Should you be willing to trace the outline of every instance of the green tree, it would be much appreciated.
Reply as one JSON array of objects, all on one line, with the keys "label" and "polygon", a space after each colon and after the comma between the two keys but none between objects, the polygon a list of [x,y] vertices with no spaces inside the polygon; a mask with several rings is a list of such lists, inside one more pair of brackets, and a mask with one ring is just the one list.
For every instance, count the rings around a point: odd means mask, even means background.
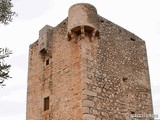
[{"label": "green tree", "polygon": [[[7,56],[8,58],[11,53],[12,55],[12,51],[10,51],[10,50],[6,48],[4,49],[5,48],[0,48],[0,86],[4,86],[4,84],[5,86],[4,81],[11,77],[9,75],[9,70],[11,66],[12,65],[8,65],[7,62],[6,64],[4,60]],[[0,0],[0,23],[6,25],[10,23],[8,22],[12,22],[13,16],[17,14],[16,13],[12,11],[13,4],[12,4],[11,0]]]},{"label": "green tree", "polygon": [[10,9],[14,6],[13,5],[11,1],[12,0],[0,0],[0,23],[4,24],[5,25],[9,24],[10,21],[11,23],[13,18],[12,17],[17,14]]},{"label": "green tree", "polygon": [[7,62],[6,64],[4,60],[7,56],[8,58],[11,53],[12,55],[12,51],[11,51],[7,48],[4,49],[0,48],[0,85],[2,86],[6,85],[4,83],[4,81],[11,77],[9,75],[9,70],[11,66],[12,65],[8,65]]}]

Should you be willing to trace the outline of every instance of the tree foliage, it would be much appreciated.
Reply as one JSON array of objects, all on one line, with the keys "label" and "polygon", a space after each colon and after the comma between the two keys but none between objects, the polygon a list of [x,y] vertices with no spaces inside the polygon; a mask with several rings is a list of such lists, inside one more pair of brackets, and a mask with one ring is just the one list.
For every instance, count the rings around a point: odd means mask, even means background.
[{"label": "tree foliage", "polygon": [[[5,48],[0,48],[0,86],[4,86],[4,84],[5,86],[4,81],[11,77],[9,75],[9,70],[11,66],[12,65],[8,65],[7,62],[6,64],[4,60],[7,56],[8,58],[11,53],[12,55],[12,51],[10,51],[10,50],[6,48],[4,49]],[[10,1],[12,0],[0,0],[0,23],[4,24],[5,25],[10,24],[8,23],[13,21],[11,20],[14,18],[12,18],[16,13],[11,10],[11,9],[13,6],[12,2]]]},{"label": "tree foliage", "polygon": [[0,23],[4,24],[5,25],[9,24],[10,21],[11,23],[13,18],[12,17],[17,14],[10,9],[14,6],[13,5],[11,1],[12,0],[0,0]]},{"label": "tree foliage", "polygon": [[7,48],[4,49],[0,48],[0,85],[2,86],[6,85],[4,83],[4,81],[11,77],[9,75],[9,70],[11,66],[11,65],[6,64],[4,60],[7,56],[8,58],[11,53],[12,55],[12,51],[11,51]]}]

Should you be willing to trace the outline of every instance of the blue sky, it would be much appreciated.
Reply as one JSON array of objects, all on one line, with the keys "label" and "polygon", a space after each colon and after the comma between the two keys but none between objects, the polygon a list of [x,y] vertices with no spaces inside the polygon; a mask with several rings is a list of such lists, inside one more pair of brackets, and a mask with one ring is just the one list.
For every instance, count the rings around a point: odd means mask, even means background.
[{"label": "blue sky", "polygon": [[98,14],[113,22],[135,34],[141,38],[146,42],[150,75],[151,84],[154,109],[154,113],[159,115],[160,119],[160,78],[159,74],[160,64],[160,27],[160,13],[159,15],[160,7],[160,0],[107,0],[103,1],[93,0],[68,0],[70,1],[62,0],[13,0],[14,7],[13,9],[18,13],[18,17],[14,18],[13,22],[6,26],[0,24],[0,47],[7,47],[13,51],[13,54],[6,61],[12,65],[10,74],[13,78],[7,81],[6,82],[6,87],[0,89],[0,120],[25,120],[26,112],[27,74],[28,68],[28,51],[29,45],[38,39],[39,30],[47,24],[54,27],[58,24],[68,16],[68,10],[70,6],[76,3],[86,2],[92,4],[97,8]]}]

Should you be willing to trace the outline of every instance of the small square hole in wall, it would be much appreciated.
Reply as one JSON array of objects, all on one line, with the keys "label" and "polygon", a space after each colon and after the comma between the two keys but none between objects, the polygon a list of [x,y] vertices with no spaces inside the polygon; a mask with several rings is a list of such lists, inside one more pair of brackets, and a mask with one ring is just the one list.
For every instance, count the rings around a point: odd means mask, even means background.
[{"label": "small square hole in wall", "polygon": [[44,98],[44,111],[49,110],[49,97],[45,97],[47,98]]},{"label": "small square hole in wall", "polygon": [[104,20],[102,19],[99,21],[102,23],[104,23]]},{"label": "small square hole in wall", "polygon": [[131,111],[131,114],[135,114],[135,112],[133,111]]},{"label": "small square hole in wall", "polygon": [[129,79],[125,77],[123,77],[122,81],[123,79],[123,82],[125,82]]},{"label": "small square hole in wall", "polygon": [[46,65],[49,65],[49,59],[46,60]]},{"label": "small square hole in wall", "polygon": [[130,40],[135,41],[135,38],[131,37]]}]

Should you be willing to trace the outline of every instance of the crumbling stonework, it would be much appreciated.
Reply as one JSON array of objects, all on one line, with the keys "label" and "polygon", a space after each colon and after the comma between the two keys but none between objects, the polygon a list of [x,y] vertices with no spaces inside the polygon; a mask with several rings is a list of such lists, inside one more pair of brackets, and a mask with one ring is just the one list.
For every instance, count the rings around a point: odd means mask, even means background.
[{"label": "crumbling stonework", "polygon": [[[39,33],[39,38],[34,44],[30,45],[29,54],[28,82],[27,103],[27,120],[131,120],[130,114],[153,114],[150,85],[145,42],[135,35],[104,18],[98,15],[95,7],[89,4],[77,4],[70,7],[68,17],[57,26],[53,27],[46,25]],[[44,102],[46,97],[49,97],[49,107],[46,111],[44,107],[46,103]],[[144,120],[150,120],[153,118],[140,118]]]}]

